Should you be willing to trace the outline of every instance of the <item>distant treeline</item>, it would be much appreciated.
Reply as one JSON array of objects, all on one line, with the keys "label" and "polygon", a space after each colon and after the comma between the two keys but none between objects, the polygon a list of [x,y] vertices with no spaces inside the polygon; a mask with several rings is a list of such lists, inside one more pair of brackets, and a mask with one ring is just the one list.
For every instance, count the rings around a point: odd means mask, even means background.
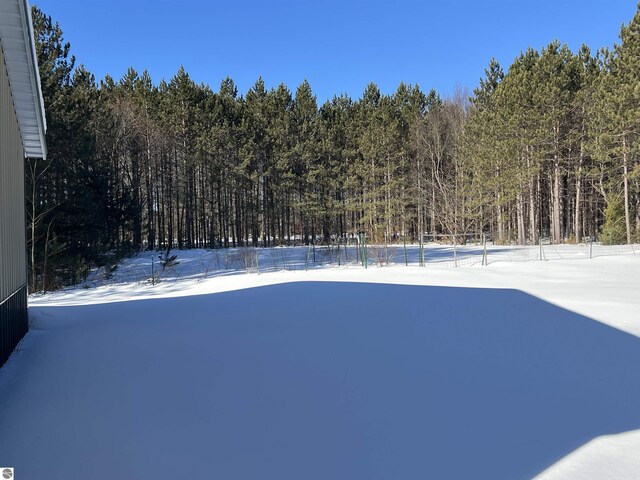
[{"label": "distant treeline", "polygon": [[194,83],[182,67],[172,79],[155,84],[147,73],[130,70],[119,82],[108,76],[97,83],[91,72],[76,63],[57,23],[34,6],[33,17],[48,127],[48,159],[27,161],[27,192],[31,289],[38,290],[80,280],[89,267],[111,261],[114,257],[143,249],[206,248],[319,242],[362,231],[371,242],[388,242],[402,238],[415,241],[423,233],[491,232],[496,242],[536,243],[542,235],[554,242],[581,242],[587,235],[611,243],[632,242],[640,233],[640,13],[621,29],[621,44],[593,55],[586,46],[575,52],[555,41],[541,51],[530,49],[517,57],[506,73],[494,59],[472,94],[462,92],[445,99],[432,90],[426,94],[417,86],[401,84],[393,95],[385,95],[371,82],[357,101],[341,95],[319,106],[306,80],[292,93],[285,84],[268,90],[260,78],[246,94],[240,96],[232,79],[224,79],[216,93],[207,85]]}]

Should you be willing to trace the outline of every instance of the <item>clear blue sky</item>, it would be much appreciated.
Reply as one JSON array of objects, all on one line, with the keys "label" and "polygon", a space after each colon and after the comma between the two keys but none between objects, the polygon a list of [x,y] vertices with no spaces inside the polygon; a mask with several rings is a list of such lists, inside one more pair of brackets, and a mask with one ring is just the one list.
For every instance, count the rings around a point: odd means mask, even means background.
[{"label": "clear blue sky", "polygon": [[457,86],[474,88],[492,56],[498,59],[505,69],[520,52],[530,46],[541,48],[556,38],[575,50],[584,42],[594,50],[617,42],[620,26],[632,18],[637,6],[634,0],[437,0],[410,1],[270,0],[227,0],[223,2],[198,0],[30,0],[60,23],[77,59],[100,79],[107,73],[119,80],[130,65],[140,72],[147,68],[156,84],[161,78],[169,79],[182,64],[196,82],[205,82],[217,91],[220,82],[227,74],[235,80],[243,95],[261,74],[268,87],[284,82],[293,91],[307,77],[320,102],[342,92],[357,99],[370,81],[374,81],[384,93],[392,93],[401,81],[420,85],[424,92],[433,87],[444,95],[452,94]]}]

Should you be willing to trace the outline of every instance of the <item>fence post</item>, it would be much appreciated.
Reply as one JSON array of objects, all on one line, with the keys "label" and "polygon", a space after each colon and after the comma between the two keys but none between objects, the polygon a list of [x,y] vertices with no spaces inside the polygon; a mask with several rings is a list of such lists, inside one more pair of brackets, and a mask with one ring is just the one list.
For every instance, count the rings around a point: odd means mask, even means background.
[{"label": "fence post", "polygon": [[337,251],[337,256],[338,264],[339,268],[341,266],[340,255],[340,244],[338,240]]},{"label": "fence post", "polygon": [[487,246],[486,237],[483,233],[483,260],[482,264],[483,266],[487,266],[488,265],[487,250]]},{"label": "fence post", "polygon": [[[385,231],[384,240],[385,244],[384,245],[385,265],[388,265],[388,239],[387,234]],[[378,257],[379,259],[379,254]]]},{"label": "fence post", "polygon": [[256,248],[255,251],[255,261],[256,265],[257,273],[260,274],[259,264],[258,253],[258,248]]},{"label": "fence post", "polygon": [[590,238],[589,249],[589,257],[590,259],[594,258],[592,256],[593,242],[593,238]]},{"label": "fence post", "polygon": [[151,258],[151,262],[152,278],[152,286],[156,285],[155,284],[155,280],[154,265],[154,258],[152,254]]},{"label": "fence post", "polygon": [[454,233],[453,240],[453,244],[454,262],[454,267],[456,267],[458,266],[457,262],[457,258],[456,241],[456,237]]},{"label": "fence post", "polygon": [[405,266],[408,266],[407,250],[406,245],[406,235],[403,234],[404,253],[405,261]]},{"label": "fence post", "polygon": [[368,257],[366,245],[366,234],[361,235],[363,239],[362,243],[363,247],[363,254],[364,266],[366,270],[368,267]]}]

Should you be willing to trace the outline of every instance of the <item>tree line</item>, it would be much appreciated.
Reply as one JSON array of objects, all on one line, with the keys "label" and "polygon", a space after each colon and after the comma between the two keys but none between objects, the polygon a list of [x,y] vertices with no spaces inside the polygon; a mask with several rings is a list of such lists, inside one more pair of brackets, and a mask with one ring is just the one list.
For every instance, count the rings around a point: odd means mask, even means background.
[{"label": "tree line", "polygon": [[268,89],[261,78],[242,96],[231,78],[223,79],[217,91],[193,81],[182,67],[170,80],[154,83],[148,73],[130,69],[119,81],[108,76],[97,82],[93,74],[76,62],[58,24],[36,7],[32,11],[48,129],[48,159],[27,159],[27,209],[31,291],[79,281],[91,266],[101,265],[138,250],[285,245],[329,241],[363,232],[371,242],[415,241],[423,234],[491,233],[495,242],[534,243],[547,236],[551,242],[581,242],[587,236],[611,243],[633,242],[640,234],[640,129],[640,13],[621,29],[620,43],[594,54],[584,45],[577,53],[556,41],[539,51],[529,48],[506,71],[493,59],[472,94],[461,91],[448,98],[403,82],[393,94],[385,95],[372,82],[358,99],[339,95],[319,105],[307,80],[292,91],[284,84]]}]

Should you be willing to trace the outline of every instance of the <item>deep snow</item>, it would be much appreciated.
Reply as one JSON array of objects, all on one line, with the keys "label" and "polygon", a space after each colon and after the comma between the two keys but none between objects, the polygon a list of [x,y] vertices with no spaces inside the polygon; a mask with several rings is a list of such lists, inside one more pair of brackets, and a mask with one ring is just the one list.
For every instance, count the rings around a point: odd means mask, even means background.
[{"label": "deep snow", "polygon": [[[597,257],[588,261],[584,247],[561,247],[549,261],[511,261],[495,252],[489,265],[454,268],[386,267],[301,268],[250,275],[213,272],[195,266],[208,251],[177,252],[182,270],[152,286],[130,274],[147,256],[132,260],[119,269],[122,279],[94,280],[99,287],[30,298],[33,327],[20,348],[0,371],[0,464],[16,467],[16,479],[111,478],[181,478],[375,479],[450,478],[504,479],[525,478],[637,478],[640,471],[640,296],[640,258],[630,249],[600,249]],[[442,246],[442,267],[449,261]],[[502,255],[516,255],[504,247]]]}]

